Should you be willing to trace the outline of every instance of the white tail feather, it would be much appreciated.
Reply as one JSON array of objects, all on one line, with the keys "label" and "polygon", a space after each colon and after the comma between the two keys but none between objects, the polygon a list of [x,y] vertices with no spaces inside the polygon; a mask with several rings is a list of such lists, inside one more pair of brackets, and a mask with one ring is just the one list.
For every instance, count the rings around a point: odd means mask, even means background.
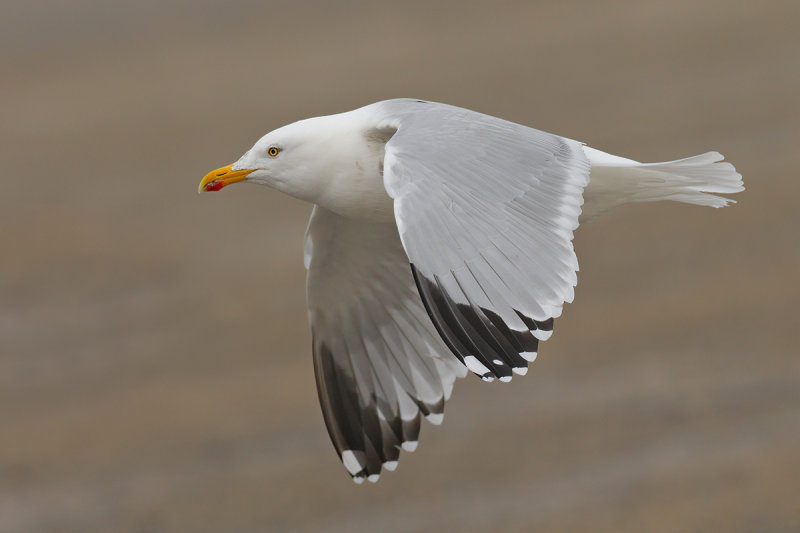
[{"label": "white tail feather", "polygon": [[641,163],[602,152],[585,146],[584,151],[591,164],[590,181],[584,192],[584,202],[581,222],[587,221],[612,208],[625,203],[667,200],[714,207],[723,207],[736,201],[709,193],[732,194],[744,190],[741,176],[730,163],[721,161],[725,158],[717,152],[710,152],[674,161],[655,163]]}]

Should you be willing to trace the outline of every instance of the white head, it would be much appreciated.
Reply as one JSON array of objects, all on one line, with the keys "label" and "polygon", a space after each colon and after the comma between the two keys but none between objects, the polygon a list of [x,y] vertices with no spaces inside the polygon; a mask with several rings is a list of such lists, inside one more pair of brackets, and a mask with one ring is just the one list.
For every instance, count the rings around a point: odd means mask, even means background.
[{"label": "white head", "polygon": [[284,126],[265,135],[235,163],[208,173],[200,183],[199,192],[217,191],[230,184],[245,181],[268,186],[303,200],[315,203],[329,192],[342,177],[352,177],[361,161],[372,153],[364,139],[363,130],[356,116],[345,114],[311,118]]}]

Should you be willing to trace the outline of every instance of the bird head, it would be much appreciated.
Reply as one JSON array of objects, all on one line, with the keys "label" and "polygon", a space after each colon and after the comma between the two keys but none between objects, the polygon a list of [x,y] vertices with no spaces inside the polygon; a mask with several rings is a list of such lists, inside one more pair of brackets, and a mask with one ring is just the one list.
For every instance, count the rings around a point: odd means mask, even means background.
[{"label": "bird head", "polygon": [[264,135],[237,162],[209,172],[200,182],[198,192],[209,192],[218,191],[231,184],[245,181],[268,186],[300,199],[313,202],[318,195],[327,188],[328,182],[340,171],[351,172],[354,155],[346,148],[350,143],[342,142],[348,132],[328,117],[318,117],[289,124]]}]

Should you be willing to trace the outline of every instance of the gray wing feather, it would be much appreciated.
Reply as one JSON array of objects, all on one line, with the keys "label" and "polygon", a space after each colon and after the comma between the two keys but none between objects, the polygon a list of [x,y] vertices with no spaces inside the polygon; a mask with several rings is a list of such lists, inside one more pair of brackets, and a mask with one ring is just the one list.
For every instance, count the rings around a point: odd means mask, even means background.
[{"label": "gray wing feather", "polygon": [[376,481],[383,467],[394,469],[401,449],[412,450],[416,447],[421,416],[440,424],[445,400],[449,398],[456,377],[462,377],[467,372],[443,344],[426,314],[412,277],[395,225],[369,224],[344,218],[317,206],[312,213],[305,244],[305,262],[308,270],[307,293],[309,316],[312,330],[314,367],[320,402],[330,437],[347,470],[355,481]]},{"label": "gray wing feather", "polygon": [[409,100],[381,102],[375,109],[381,127],[392,126],[397,130],[385,146],[384,186],[394,201],[396,223],[426,309],[448,347],[474,372],[488,380],[497,377],[508,382],[512,372],[526,373],[526,362],[536,357],[538,341],[550,337],[553,319],[561,315],[563,303],[573,301],[578,265],[571,241],[581,210],[583,189],[588,183],[590,166],[581,143],[476,112],[441,104]]}]

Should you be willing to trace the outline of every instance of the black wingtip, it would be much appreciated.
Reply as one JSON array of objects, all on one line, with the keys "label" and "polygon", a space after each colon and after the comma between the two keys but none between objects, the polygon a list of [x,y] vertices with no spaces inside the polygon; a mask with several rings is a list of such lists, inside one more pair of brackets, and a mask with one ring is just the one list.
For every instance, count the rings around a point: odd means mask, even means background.
[{"label": "black wingtip", "polygon": [[529,331],[519,331],[509,328],[498,313],[484,307],[456,303],[436,281],[425,276],[411,262],[411,268],[416,285],[426,310],[437,331],[450,350],[472,372],[488,382],[496,378],[503,382],[510,381],[512,374],[524,375],[527,371],[527,364],[536,358],[539,341],[548,338],[553,328],[553,317],[543,321],[534,320],[517,310],[515,311]]}]

